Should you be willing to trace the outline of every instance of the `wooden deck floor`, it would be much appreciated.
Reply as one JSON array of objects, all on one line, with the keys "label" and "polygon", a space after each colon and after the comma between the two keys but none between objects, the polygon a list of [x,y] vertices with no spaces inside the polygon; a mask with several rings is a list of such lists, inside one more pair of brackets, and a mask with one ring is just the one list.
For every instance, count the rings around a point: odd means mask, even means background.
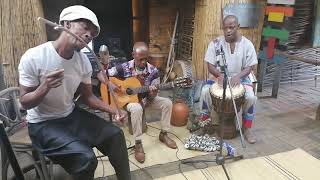
[{"label": "wooden deck floor", "polygon": [[[267,88],[261,93],[258,93],[258,97],[256,117],[254,124],[254,132],[258,140],[256,144],[252,145],[247,144],[246,148],[242,150],[239,136],[229,142],[236,147],[239,154],[243,154],[246,158],[250,158],[267,155],[294,149],[299,147],[320,160],[320,121],[314,121],[316,109],[320,101],[320,87],[315,87],[315,82],[313,81],[307,82],[297,83],[281,85],[277,99],[270,98],[266,97],[271,94],[271,89]],[[173,162],[165,164],[153,166],[145,169],[132,172],[132,179],[143,180],[151,179],[150,174],[154,178],[160,178],[168,175],[172,175],[180,172],[181,171],[189,171],[198,168],[217,165],[214,163],[201,163],[192,165],[184,165],[179,162]],[[58,167],[55,167],[55,179],[66,179],[65,172]],[[202,159],[215,159],[215,155],[213,153],[205,156],[192,158],[197,160]],[[113,175],[107,179],[116,179]]]},{"label": "wooden deck floor", "polygon": [[[238,154],[242,154],[246,158],[250,158],[278,153],[298,148],[300,148],[317,158],[320,159],[320,121],[315,121],[315,114],[317,107],[320,102],[320,87],[315,87],[315,81],[311,81],[307,82],[303,82],[290,84],[285,84],[280,86],[278,98],[276,99],[268,97],[271,95],[271,88],[266,88],[262,93],[258,93],[258,97],[256,117],[254,124],[254,132],[258,140],[255,145],[246,144],[246,148],[242,148],[239,136],[229,142],[237,148]],[[134,171],[132,174],[134,179],[151,179],[148,174],[152,174],[152,178],[160,178],[166,175],[175,174],[181,171],[188,171],[207,166],[215,166],[217,163],[195,164],[192,166],[188,165],[184,165],[179,162],[173,162],[167,164],[159,165],[141,170]],[[210,159],[215,160],[215,154],[210,154],[205,156],[192,158],[196,160],[203,159],[207,160]],[[113,177],[109,177],[109,179],[117,179]]]}]

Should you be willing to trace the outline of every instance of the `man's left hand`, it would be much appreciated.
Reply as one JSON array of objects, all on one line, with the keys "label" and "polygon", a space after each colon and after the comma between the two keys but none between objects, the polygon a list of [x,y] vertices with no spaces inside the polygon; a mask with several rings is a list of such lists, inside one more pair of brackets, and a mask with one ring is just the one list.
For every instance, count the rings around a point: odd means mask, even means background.
[{"label": "man's left hand", "polygon": [[234,87],[238,86],[240,83],[240,78],[237,76],[233,76],[231,79],[231,86]]}]

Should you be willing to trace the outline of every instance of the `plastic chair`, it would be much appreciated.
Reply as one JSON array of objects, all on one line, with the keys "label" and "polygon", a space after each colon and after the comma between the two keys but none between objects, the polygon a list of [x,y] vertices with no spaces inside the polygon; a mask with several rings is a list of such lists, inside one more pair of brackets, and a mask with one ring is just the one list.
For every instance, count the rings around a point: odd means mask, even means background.
[{"label": "plastic chair", "polygon": [[[25,173],[31,170],[31,169],[35,169],[38,176],[41,180],[46,180],[53,179],[53,176],[50,177],[50,173],[52,175],[53,170],[53,166],[52,162],[47,160],[44,156],[33,148],[32,143],[29,136],[28,130],[27,123],[21,112],[23,111],[19,102],[19,87],[12,87],[1,91],[0,94],[0,119],[3,123],[6,132],[9,138],[10,143],[14,152],[18,154],[19,153],[26,155],[32,164],[32,165],[22,168],[22,172]],[[9,163],[8,159],[3,142],[0,142],[1,154],[2,180],[6,180],[7,178]],[[50,163],[50,169],[47,168],[47,163]]]}]

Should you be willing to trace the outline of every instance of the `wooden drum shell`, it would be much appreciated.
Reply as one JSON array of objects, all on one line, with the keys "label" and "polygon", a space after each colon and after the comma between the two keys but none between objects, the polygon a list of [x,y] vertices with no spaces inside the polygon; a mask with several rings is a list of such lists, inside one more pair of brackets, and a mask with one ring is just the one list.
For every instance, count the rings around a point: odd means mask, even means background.
[{"label": "wooden drum shell", "polygon": [[[231,139],[236,137],[237,133],[237,129],[235,125],[235,116],[236,116],[233,105],[229,89],[226,89],[226,93],[225,103],[221,111],[222,101],[222,91],[223,91],[222,86],[220,90],[217,84],[213,84],[210,89],[210,93],[212,101],[213,110],[214,110],[215,117],[219,119],[219,125],[221,120],[224,120],[224,133],[223,138],[226,139]],[[233,94],[236,106],[237,106],[237,112],[239,112],[245,100],[245,90],[243,86],[241,85],[242,87],[238,88],[235,92],[233,89]],[[220,135],[220,128],[215,129],[218,131],[218,135]],[[217,93],[214,91],[218,89],[219,92]],[[229,92],[228,94],[227,92],[228,90]],[[224,118],[222,119],[219,118]]]}]

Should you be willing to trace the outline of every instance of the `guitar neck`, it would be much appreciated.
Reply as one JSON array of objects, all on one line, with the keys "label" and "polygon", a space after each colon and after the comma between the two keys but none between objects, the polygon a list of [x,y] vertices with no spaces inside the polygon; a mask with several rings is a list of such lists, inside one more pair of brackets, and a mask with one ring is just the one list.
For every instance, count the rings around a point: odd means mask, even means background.
[{"label": "guitar neck", "polygon": [[[138,88],[134,88],[130,89],[134,92],[131,94],[137,94],[142,93],[149,92],[149,86],[143,86]],[[157,88],[157,89],[161,90],[165,89],[169,89],[174,87],[174,83],[172,82],[168,83],[167,83],[155,85]]]}]

